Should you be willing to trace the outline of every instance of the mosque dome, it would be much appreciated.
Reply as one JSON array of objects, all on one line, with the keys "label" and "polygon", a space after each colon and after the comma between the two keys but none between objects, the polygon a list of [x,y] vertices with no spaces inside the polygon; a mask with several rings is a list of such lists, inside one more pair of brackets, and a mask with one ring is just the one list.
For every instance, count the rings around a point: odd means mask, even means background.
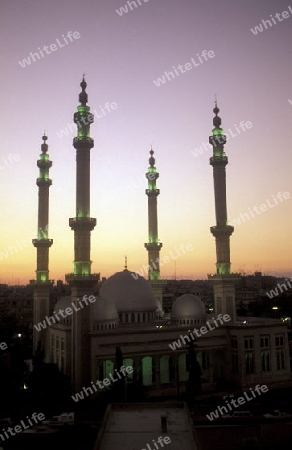
[{"label": "mosque dome", "polygon": [[183,294],[175,300],[172,306],[172,321],[178,325],[187,325],[185,326],[194,325],[203,325],[206,321],[206,316],[205,307],[203,303],[200,298],[192,294]]},{"label": "mosque dome", "polygon": [[155,313],[158,306],[150,285],[144,278],[135,272],[134,273],[126,269],[109,277],[102,286],[100,292],[101,296],[114,302],[116,309],[118,310],[120,322],[124,323],[135,322],[149,322],[154,320],[156,315]]},{"label": "mosque dome", "polygon": [[71,326],[71,323],[72,315],[66,315],[66,318],[62,317],[59,313],[60,310],[63,310],[64,314],[66,314],[65,312],[66,308],[72,308],[72,300],[71,296],[65,296],[60,299],[56,302],[52,316],[55,317],[55,315],[61,319],[58,322],[56,317],[56,324],[60,324],[68,326]]},{"label": "mosque dome", "polygon": [[118,315],[117,310],[114,303],[109,299],[107,299],[103,297],[96,296],[96,301],[94,302],[93,309],[93,320],[98,322],[112,320],[116,320],[118,319]]}]

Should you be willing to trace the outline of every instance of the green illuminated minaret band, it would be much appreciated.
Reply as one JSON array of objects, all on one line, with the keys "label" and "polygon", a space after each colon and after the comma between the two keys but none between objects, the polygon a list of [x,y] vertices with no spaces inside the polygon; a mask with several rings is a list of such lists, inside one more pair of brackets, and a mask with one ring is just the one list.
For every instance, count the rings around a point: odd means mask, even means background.
[{"label": "green illuminated minaret band", "polygon": [[155,159],[153,156],[154,152],[151,148],[150,153],[149,163],[150,165],[146,174],[146,178],[148,179],[148,188],[145,192],[148,197],[148,222],[149,242],[144,244],[148,252],[148,264],[149,268],[148,275],[150,281],[156,281],[160,279],[159,254],[162,245],[159,241],[158,236],[157,204],[157,198],[160,192],[156,185],[156,181],[160,174],[156,170],[155,163]]},{"label": "green illuminated minaret band", "polygon": [[213,167],[214,188],[215,200],[216,225],[210,228],[211,232],[214,236],[216,241],[216,248],[217,260],[216,264],[217,270],[217,274],[222,275],[227,275],[231,273],[230,252],[230,246],[229,239],[234,230],[233,226],[227,225],[226,183],[226,166],[228,163],[228,159],[224,151],[224,146],[226,142],[226,137],[222,128],[221,127],[221,119],[218,115],[219,109],[216,101],[213,111],[215,115],[213,122],[214,127],[212,131],[212,136],[209,137],[209,141],[213,148],[213,155],[210,159],[210,163]]}]

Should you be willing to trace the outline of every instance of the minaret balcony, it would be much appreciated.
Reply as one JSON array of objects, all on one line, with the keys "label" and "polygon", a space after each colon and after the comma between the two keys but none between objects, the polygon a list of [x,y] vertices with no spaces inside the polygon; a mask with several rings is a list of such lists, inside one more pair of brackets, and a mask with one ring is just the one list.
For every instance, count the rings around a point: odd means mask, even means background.
[{"label": "minaret balcony", "polygon": [[227,165],[228,163],[228,158],[224,152],[222,155],[214,156],[210,158],[210,165],[216,166],[223,165]]},{"label": "minaret balcony", "polygon": [[42,187],[42,186],[46,186],[48,187],[52,185],[52,180],[49,178],[37,178],[36,182],[37,186]]},{"label": "minaret balcony", "polygon": [[33,285],[35,285],[50,286],[54,285],[54,280],[30,280],[30,284]]},{"label": "minaret balcony", "polygon": [[162,249],[163,244],[159,242],[157,243],[146,243],[144,244],[145,248],[149,251],[160,251],[161,247]]},{"label": "minaret balcony", "polygon": [[91,286],[96,283],[100,280],[100,273],[96,274],[81,274],[69,273],[65,275],[65,278],[68,284],[72,285],[77,284],[85,286]]},{"label": "minaret balcony", "polygon": [[239,273],[229,273],[225,275],[216,273],[217,274],[208,274],[208,280],[214,282],[214,283],[217,282],[221,283],[224,282],[229,283],[227,282],[234,283],[239,282],[241,278],[241,274]]},{"label": "minaret balcony", "polygon": [[160,190],[158,189],[146,189],[145,191],[147,196],[158,196],[160,194]]},{"label": "minaret balcony", "polygon": [[48,160],[38,160],[37,162],[37,166],[41,169],[47,169],[47,170],[51,168],[52,166],[52,161]]},{"label": "minaret balcony", "polygon": [[93,230],[96,225],[96,218],[82,217],[77,217],[73,218],[69,218],[69,226],[74,230],[89,230],[89,231]]},{"label": "minaret balcony", "polygon": [[234,227],[230,225],[225,225],[223,226],[216,226],[210,227],[210,230],[214,237],[218,238],[223,237],[230,237],[234,230]]},{"label": "minaret balcony", "polygon": [[74,148],[78,150],[80,148],[87,148],[92,149],[90,148],[94,147],[94,141],[91,137],[85,136],[80,136],[78,137],[74,137],[73,142],[73,144]]},{"label": "minaret balcony", "polygon": [[32,242],[34,246],[39,248],[44,247],[51,247],[51,246],[53,243],[53,239],[32,239]]}]

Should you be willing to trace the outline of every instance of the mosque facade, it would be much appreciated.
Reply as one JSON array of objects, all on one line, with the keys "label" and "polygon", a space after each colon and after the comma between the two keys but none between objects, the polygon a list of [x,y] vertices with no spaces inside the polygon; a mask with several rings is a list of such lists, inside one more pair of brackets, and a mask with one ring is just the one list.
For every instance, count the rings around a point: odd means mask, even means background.
[{"label": "mosque facade", "polygon": [[[227,225],[226,186],[226,167],[228,159],[224,151],[226,137],[222,129],[217,104],[214,109],[213,129],[210,141],[213,147],[213,156],[209,159],[213,169],[215,198],[216,226],[210,228],[216,243],[216,273],[209,276],[214,286],[214,316],[207,315],[203,303],[200,298],[191,294],[184,294],[175,300],[170,314],[164,314],[162,296],[163,282],[160,278],[159,255],[162,245],[158,239],[157,214],[157,198],[159,191],[156,186],[157,174],[152,148],[147,175],[148,185],[146,192],[148,198],[149,240],[145,245],[148,255],[149,276],[148,280],[127,268],[111,276],[100,285],[98,274],[91,274],[90,237],[97,220],[90,217],[90,151],[95,146],[90,134],[90,126],[94,119],[88,104],[85,79],[81,83],[80,103],[74,116],[78,131],[73,143],[76,153],[76,217],[69,219],[69,224],[74,232],[74,271],[65,276],[71,287],[71,296],[61,298],[53,308],[55,313],[72,309],[73,313],[61,315],[39,334],[34,330],[34,349],[44,348],[46,361],[57,364],[61,372],[70,377],[73,391],[77,392],[92,382],[110,377],[117,367],[117,348],[121,352],[124,365],[133,367],[133,371],[127,375],[127,383],[139,382],[146,387],[151,395],[173,395],[185,391],[192,365],[190,349],[192,345],[201,370],[201,385],[204,392],[228,385],[240,389],[258,384],[277,385],[287,382],[291,379],[287,325],[278,320],[236,317],[235,300],[235,285],[238,275],[231,272],[229,239],[234,228]],[[34,244],[38,251],[36,279],[31,282],[35,285],[34,304],[34,323],[41,322],[50,309],[49,294],[51,283],[48,270],[48,251],[52,242],[47,235],[41,235]],[[48,224],[48,189],[50,185],[48,174],[50,163],[48,156],[43,156],[45,170],[38,185],[45,195],[47,212],[39,208],[39,227]],[[83,296],[94,296],[95,301],[81,308],[80,303]],[[47,155],[46,146],[41,153]],[[41,191],[38,202],[42,201]]]}]

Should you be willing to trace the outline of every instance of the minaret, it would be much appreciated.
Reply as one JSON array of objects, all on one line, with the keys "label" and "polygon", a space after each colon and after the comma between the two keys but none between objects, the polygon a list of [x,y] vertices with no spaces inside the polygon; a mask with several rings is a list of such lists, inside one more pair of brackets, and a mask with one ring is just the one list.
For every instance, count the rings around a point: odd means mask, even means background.
[{"label": "minaret", "polygon": [[[53,163],[49,160],[47,140],[47,135],[42,136],[43,142],[41,146],[41,151],[40,158],[37,162],[40,172],[36,183],[39,188],[38,203],[38,230],[37,239],[32,240],[33,245],[37,248],[37,262],[36,279],[29,282],[34,285],[34,315],[33,320],[36,325],[44,320],[46,316],[50,316],[50,292],[53,281],[49,279],[49,249],[54,240],[48,238],[49,234],[48,228],[49,226],[49,191],[52,181],[49,177],[49,170]],[[48,348],[46,345],[46,329],[39,332],[33,326],[33,350],[36,351],[38,349],[46,350],[46,357],[49,357],[48,352]]]},{"label": "minaret", "polygon": [[149,163],[150,165],[146,174],[146,178],[148,179],[148,188],[145,192],[148,197],[148,226],[149,242],[144,244],[148,252],[148,260],[149,270],[148,268],[149,281],[156,281],[160,279],[159,254],[160,250],[162,246],[162,243],[158,242],[158,231],[157,208],[157,198],[160,192],[156,185],[156,181],[160,174],[156,170],[155,163],[155,159],[153,156],[154,152],[151,147],[150,154]]},{"label": "minaret", "polygon": [[90,135],[90,124],[94,122],[94,117],[90,112],[90,107],[87,106],[88,98],[86,91],[87,82],[83,79],[80,85],[82,90],[79,96],[80,105],[77,107],[77,111],[74,115],[74,121],[77,125],[77,136],[73,140],[73,145],[76,150],[76,218],[69,218],[69,225],[74,232],[74,272],[66,275],[66,280],[70,284],[72,301],[76,306],[72,319],[71,372],[71,380],[73,388],[77,391],[90,382],[90,341],[89,337],[90,327],[90,304],[80,309],[78,299],[82,299],[84,295],[89,296],[93,294],[95,286],[99,279],[99,275],[91,274],[90,244],[91,238],[91,232],[94,228],[96,224],[96,219],[90,217],[90,151],[94,146],[94,142]]},{"label": "minaret", "polygon": [[154,292],[154,294],[159,301],[162,309],[162,285],[160,281],[160,274],[159,253],[162,247],[162,243],[158,239],[158,230],[157,207],[157,198],[160,192],[156,185],[156,181],[160,175],[156,170],[155,163],[155,159],[153,156],[154,152],[151,147],[150,154],[148,171],[145,176],[148,180],[148,188],[145,192],[148,197],[148,226],[149,242],[144,244],[148,252],[148,278]]},{"label": "minaret", "polygon": [[224,146],[226,143],[226,137],[221,126],[221,118],[218,116],[219,110],[215,101],[213,124],[214,128],[212,134],[209,138],[209,142],[213,147],[213,155],[210,159],[210,163],[213,167],[214,188],[215,198],[216,225],[210,228],[211,232],[215,238],[216,244],[216,251],[217,259],[216,266],[217,268],[216,275],[208,276],[214,283],[215,314],[229,314],[234,321],[236,316],[235,301],[235,283],[237,279],[236,275],[231,274],[230,251],[230,246],[229,239],[234,230],[233,226],[227,225],[226,183],[226,166],[228,163],[228,159],[224,151]]}]

